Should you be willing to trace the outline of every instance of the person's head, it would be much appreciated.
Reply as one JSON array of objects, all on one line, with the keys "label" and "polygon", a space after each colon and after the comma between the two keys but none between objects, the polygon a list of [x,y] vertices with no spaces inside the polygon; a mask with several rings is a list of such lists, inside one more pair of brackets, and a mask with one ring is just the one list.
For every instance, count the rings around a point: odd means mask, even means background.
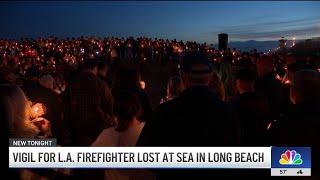
[{"label": "person's head", "polygon": [[1,67],[3,68],[0,68],[0,84],[11,83],[9,84],[14,84],[16,83],[16,79],[17,79],[15,75],[11,70],[10,72],[10,69],[5,67]]},{"label": "person's head", "polygon": [[53,90],[54,84],[54,80],[52,76],[50,75],[42,75],[39,79],[39,84],[44,87],[49,89]]},{"label": "person's head", "polygon": [[256,73],[253,71],[249,69],[242,69],[237,72],[235,77],[236,81],[236,87],[239,93],[242,94],[248,92],[254,92],[255,81],[256,77]]},{"label": "person's head", "polygon": [[100,60],[98,63],[98,75],[104,77],[106,77],[108,70],[108,66],[106,61]]},{"label": "person's head", "polygon": [[18,67],[18,63],[16,62],[20,61],[16,58],[12,58],[8,60],[7,63],[8,68],[10,68],[12,70],[16,69]]},{"label": "person's head", "polygon": [[320,89],[320,76],[319,72],[311,70],[299,70],[301,71],[297,71],[294,75],[293,81],[291,82],[290,91],[290,99],[293,104],[304,103],[319,103],[320,101],[320,93],[319,95]]},{"label": "person's head", "polygon": [[130,64],[121,64],[117,70],[116,71],[114,79],[113,87],[118,90],[135,89],[141,89],[140,80],[139,70],[134,65]]},{"label": "person's head", "polygon": [[221,80],[217,73],[213,73],[212,76],[212,78],[209,85],[215,92],[217,97],[222,100],[224,101],[226,97],[226,95],[224,85]]},{"label": "person's head", "polygon": [[38,80],[40,73],[39,69],[37,67],[33,66],[30,67],[26,70],[25,75],[26,79],[34,81],[38,81]]},{"label": "person's head", "polygon": [[266,55],[259,57],[259,58],[256,65],[257,65],[257,72],[259,77],[261,77],[269,73],[272,73],[273,71],[273,62],[272,57]]},{"label": "person's head", "polygon": [[114,98],[114,115],[116,116],[118,124],[116,128],[116,130],[120,132],[123,131],[127,130],[130,126],[134,125],[137,123],[141,122],[141,117],[143,113],[143,111],[141,103],[139,97],[136,93],[128,91],[124,91],[117,93]]},{"label": "person's head", "polygon": [[248,69],[254,69],[254,65],[250,59],[246,58],[243,58],[235,62],[235,67],[236,65],[237,69],[247,68]]},{"label": "person's head", "polygon": [[288,66],[289,65],[296,62],[296,60],[294,56],[292,55],[287,55],[285,58],[285,62]]},{"label": "person's head", "polygon": [[209,85],[210,82],[212,77],[213,69],[212,65],[208,58],[204,53],[198,52],[194,51],[196,52],[191,52],[186,54],[183,58],[180,71],[181,77],[186,88],[196,85]]},{"label": "person's head", "polygon": [[31,107],[30,103],[22,90],[18,86],[14,85],[0,85],[0,95],[5,96],[9,103],[8,106],[11,106],[7,109],[9,109],[11,114],[8,124],[9,124],[10,133],[12,137],[32,137],[39,133],[39,129],[33,124],[32,123],[30,119],[31,113]]},{"label": "person's head", "polygon": [[97,60],[93,58],[87,58],[89,59],[85,59],[83,62],[82,67],[83,71],[93,73],[91,74],[97,75],[98,71],[98,69]]},{"label": "person's head", "polygon": [[184,86],[182,82],[182,80],[180,76],[171,76],[169,80],[167,86],[167,97],[168,99],[172,99],[179,96],[182,91],[184,90]]},{"label": "person's head", "polygon": [[305,69],[306,65],[299,63],[295,63],[297,62],[293,63],[292,63],[287,66],[288,80],[291,82],[293,79],[295,72],[299,71],[300,70]]}]

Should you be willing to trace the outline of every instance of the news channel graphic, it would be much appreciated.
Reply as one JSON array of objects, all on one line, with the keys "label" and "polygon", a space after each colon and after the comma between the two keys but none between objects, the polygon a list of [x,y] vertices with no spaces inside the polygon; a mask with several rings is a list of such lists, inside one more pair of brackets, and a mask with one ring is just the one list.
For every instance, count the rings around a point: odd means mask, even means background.
[{"label": "news channel graphic", "polygon": [[[14,140],[9,148],[9,168],[182,168],[195,168],[197,169],[206,168],[216,169],[214,168],[235,169],[270,169],[271,165],[271,147],[60,147],[48,146],[48,143],[27,143],[31,140]],[[37,147],[31,146],[31,144],[37,145]],[[20,148],[25,145],[29,146]]]},{"label": "news channel graphic", "polygon": [[271,171],[271,176],[311,176],[311,147],[272,147],[272,152],[271,158],[272,156]]}]

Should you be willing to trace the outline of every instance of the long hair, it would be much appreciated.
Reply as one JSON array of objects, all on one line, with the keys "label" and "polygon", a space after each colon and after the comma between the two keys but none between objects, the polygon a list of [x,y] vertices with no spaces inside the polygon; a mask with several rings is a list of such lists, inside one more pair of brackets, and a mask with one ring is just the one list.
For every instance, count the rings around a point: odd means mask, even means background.
[{"label": "long hair", "polygon": [[137,94],[129,91],[122,91],[115,96],[114,109],[114,113],[117,118],[118,122],[118,124],[116,130],[119,132],[124,131],[128,129],[133,118],[136,117],[140,122],[143,111],[142,106],[139,99],[139,98]]},{"label": "long hair", "polygon": [[9,85],[5,84],[7,85],[1,85],[0,88],[0,94],[4,96],[8,99],[8,106],[10,106],[7,113],[11,113],[10,117],[12,118],[8,119],[9,128],[9,131],[12,137],[32,137],[36,136],[39,132],[39,129],[32,123],[30,119],[31,115],[31,108],[30,103],[22,90],[22,89],[15,85]]}]

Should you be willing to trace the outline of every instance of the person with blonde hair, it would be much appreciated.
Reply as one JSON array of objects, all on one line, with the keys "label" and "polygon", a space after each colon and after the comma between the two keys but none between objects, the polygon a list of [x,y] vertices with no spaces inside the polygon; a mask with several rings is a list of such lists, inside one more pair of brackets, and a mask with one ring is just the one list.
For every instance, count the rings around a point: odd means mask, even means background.
[{"label": "person with blonde hair", "polygon": [[50,129],[50,125],[49,121],[45,119],[40,117],[44,114],[44,108],[41,104],[37,103],[31,107],[31,102],[27,98],[22,90],[18,86],[5,84],[0,86],[0,94],[7,99],[8,103],[6,104],[10,107],[6,108],[10,111],[4,113],[8,113],[8,119],[9,137],[24,138],[30,138],[37,137],[40,135],[47,137],[51,135]]}]

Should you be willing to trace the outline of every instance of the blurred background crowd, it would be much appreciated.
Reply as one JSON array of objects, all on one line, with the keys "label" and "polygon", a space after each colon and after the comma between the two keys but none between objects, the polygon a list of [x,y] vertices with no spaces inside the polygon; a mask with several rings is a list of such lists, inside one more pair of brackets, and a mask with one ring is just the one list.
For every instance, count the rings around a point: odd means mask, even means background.
[{"label": "blurred background crowd", "polygon": [[[269,146],[273,145],[286,146],[307,146],[318,147],[320,108],[320,58],[315,56],[297,56],[293,54],[276,51],[266,53],[255,50],[248,52],[242,52],[236,49],[221,51],[204,44],[171,40],[144,38],[105,38],[82,37],[66,39],[50,38],[11,40],[0,39],[0,77],[1,107],[6,125],[1,127],[8,132],[9,137],[36,137],[41,138],[56,137],[60,146]],[[81,170],[58,176],[92,177],[100,175]],[[118,172],[110,171],[105,175],[110,178],[115,173],[124,176],[128,175],[125,171]],[[158,177],[162,177],[162,172],[153,172]]]}]

